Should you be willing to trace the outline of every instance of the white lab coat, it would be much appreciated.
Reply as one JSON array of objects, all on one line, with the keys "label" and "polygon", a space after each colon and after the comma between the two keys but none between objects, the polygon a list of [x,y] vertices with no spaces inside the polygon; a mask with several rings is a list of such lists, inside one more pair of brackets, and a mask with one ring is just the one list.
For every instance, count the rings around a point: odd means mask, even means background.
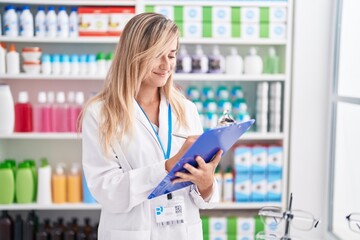
[{"label": "white lab coat", "polygon": [[[98,239],[103,240],[113,239],[136,240],[155,240],[159,239],[184,240],[188,239],[195,240],[202,240],[202,226],[198,208],[211,208],[213,202],[217,202],[219,198],[216,181],[214,181],[212,195],[206,203],[193,185],[173,192],[173,198],[180,195],[184,197],[185,205],[185,223],[167,226],[157,226],[155,219],[155,207],[166,204],[167,199],[166,194],[148,201],[147,197],[151,192],[166,175],[164,155],[154,132],[144,114],[134,100],[136,120],[133,137],[125,136],[121,142],[115,140],[112,145],[115,153],[106,158],[102,150],[98,130],[100,115],[101,103],[94,103],[86,111],[83,122],[83,152],[83,167],[88,186],[95,199],[101,204],[102,208],[98,234]],[[180,128],[174,113],[172,119],[173,132],[191,135],[197,135],[203,132],[196,106],[191,102],[185,99],[184,103],[186,119],[190,129]],[[168,103],[164,96],[161,96],[159,119],[159,136],[166,152],[168,133]],[[177,153],[184,142],[183,138],[172,137],[171,157]]]}]

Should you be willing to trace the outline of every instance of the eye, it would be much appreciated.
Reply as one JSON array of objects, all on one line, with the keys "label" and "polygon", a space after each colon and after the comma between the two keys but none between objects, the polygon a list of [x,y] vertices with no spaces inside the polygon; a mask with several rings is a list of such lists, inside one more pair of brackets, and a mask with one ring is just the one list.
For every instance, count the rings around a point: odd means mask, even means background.
[{"label": "eye", "polygon": [[168,57],[169,59],[173,59],[177,57],[174,55],[169,55]]}]

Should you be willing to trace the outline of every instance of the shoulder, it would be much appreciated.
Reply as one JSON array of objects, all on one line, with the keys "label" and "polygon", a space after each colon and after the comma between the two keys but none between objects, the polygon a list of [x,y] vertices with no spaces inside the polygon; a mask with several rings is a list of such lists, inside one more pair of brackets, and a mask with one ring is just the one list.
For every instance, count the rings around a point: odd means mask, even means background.
[{"label": "shoulder", "polygon": [[184,97],[183,103],[184,103],[183,107],[184,105],[185,112],[189,112],[194,113],[192,112],[197,112],[197,109],[195,104],[191,101],[185,98]]},{"label": "shoulder", "polygon": [[94,101],[87,105],[84,111],[85,118],[88,117],[98,118],[100,115],[101,110],[103,105],[103,102],[101,101]]}]

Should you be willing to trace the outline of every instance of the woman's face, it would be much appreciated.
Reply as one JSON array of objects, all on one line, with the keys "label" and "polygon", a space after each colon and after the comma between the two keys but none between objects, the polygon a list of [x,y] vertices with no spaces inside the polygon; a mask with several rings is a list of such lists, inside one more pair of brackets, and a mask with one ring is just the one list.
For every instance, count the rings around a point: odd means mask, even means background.
[{"label": "woman's face", "polygon": [[176,61],[176,59],[177,39],[174,39],[171,43],[164,47],[166,48],[164,52],[153,59],[151,71],[147,77],[146,77],[142,83],[142,85],[146,85],[157,88],[165,85],[169,77],[173,72],[175,67]]}]

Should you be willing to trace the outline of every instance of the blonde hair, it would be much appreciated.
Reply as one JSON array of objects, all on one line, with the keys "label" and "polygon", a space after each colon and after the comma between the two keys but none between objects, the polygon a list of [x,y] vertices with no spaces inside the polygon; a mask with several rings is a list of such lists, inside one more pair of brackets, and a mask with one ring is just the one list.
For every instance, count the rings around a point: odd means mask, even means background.
[{"label": "blonde hair", "polygon": [[[151,70],[151,61],[160,54],[164,54],[165,49],[164,46],[168,46],[175,39],[179,40],[179,32],[178,28],[174,22],[157,13],[143,13],[135,16],[126,24],[116,48],[114,58],[105,80],[104,84],[100,92],[88,101],[83,110],[83,114],[90,104],[98,101],[102,102],[101,115],[99,130],[100,137],[104,151],[108,153],[111,141],[113,137],[121,138],[132,130],[134,123],[134,99],[137,95],[142,81]],[[173,111],[178,119],[181,126],[187,127],[183,105],[184,96],[174,87],[172,73],[166,83],[161,89],[171,106]],[[79,123],[79,127],[83,119],[82,113]]]}]

